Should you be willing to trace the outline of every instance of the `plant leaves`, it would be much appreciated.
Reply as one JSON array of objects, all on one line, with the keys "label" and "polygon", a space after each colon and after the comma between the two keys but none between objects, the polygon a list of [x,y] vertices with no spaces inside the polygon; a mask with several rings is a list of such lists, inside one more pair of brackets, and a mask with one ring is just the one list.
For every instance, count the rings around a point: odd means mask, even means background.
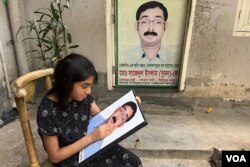
[{"label": "plant leaves", "polygon": [[64,31],[63,27],[61,26],[60,26],[58,31],[58,35],[62,34]]},{"label": "plant leaves", "polygon": [[78,45],[71,45],[70,47],[69,45],[69,49],[74,48],[76,48],[80,46]]},{"label": "plant leaves", "polygon": [[38,24],[40,22],[42,22],[43,18],[45,15],[41,15],[39,20],[37,20]]},{"label": "plant leaves", "polygon": [[32,21],[30,26],[30,30],[29,33],[33,32],[32,31],[32,30],[36,30],[36,28],[34,22],[35,21]]},{"label": "plant leaves", "polygon": [[29,28],[29,26],[20,26],[16,34],[16,39],[20,31],[21,30],[25,28]]},{"label": "plant leaves", "polygon": [[65,44],[61,46],[60,49],[63,50],[65,49],[62,49],[66,47],[66,45]]},{"label": "plant leaves", "polygon": [[[70,8],[70,0],[66,0],[67,5],[59,3],[56,4],[52,1],[49,8],[40,8],[32,12],[39,18],[35,20],[29,20],[25,19],[28,25],[22,26],[18,29],[17,35],[21,29],[25,28],[29,31],[30,35],[29,37],[23,39],[23,41],[30,40],[33,45],[34,49],[27,52],[34,52],[36,53],[31,55],[35,58],[36,56],[41,59],[46,67],[54,67],[56,63],[66,56],[70,48],[76,48],[80,45],[71,45],[72,39],[72,34],[68,30],[67,26],[63,23],[63,12],[65,8],[68,9]],[[2,0],[7,2],[9,0]]]},{"label": "plant leaves", "polygon": [[37,40],[39,38],[37,38],[27,37],[29,38],[25,38],[21,41],[23,42],[27,40]]},{"label": "plant leaves", "polygon": [[56,19],[58,22],[59,17],[57,9],[55,9],[52,2],[51,3],[51,8],[52,18]]},{"label": "plant leaves", "polygon": [[37,11],[46,10],[50,11],[48,12],[51,13],[51,9],[49,8],[41,8],[37,9]]},{"label": "plant leaves", "polygon": [[39,51],[35,49],[36,50],[30,50],[25,52],[26,54],[29,53],[39,52]]},{"label": "plant leaves", "polygon": [[46,38],[50,40],[42,39],[41,38],[42,42],[43,42],[50,45],[52,44],[52,42],[50,38]]},{"label": "plant leaves", "polygon": [[55,18],[53,16],[50,21],[50,26],[52,29],[52,30],[54,33],[54,35],[57,29],[57,22]]},{"label": "plant leaves", "polygon": [[7,6],[8,4],[8,0],[3,0],[4,5]]},{"label": "plant leaves", "polygon": [[45,52],[49,52],[48,51],[52,50],[53,46],[51,46],[47,49],[43,51]]},{"label": "plant leaves", "polygon": [[71,33],[68,32],[67,35],[67,39],[70,44],[72,43],[72,38]]},{"label": "plant leaves", "polygon": [[63,7],[69,9],[69,7],[67,5],[63,5]]},{"label": "plant leaves", "polygon": [[51,2],[50,6],[52,15],[54,15],[55,11],[55,9],[52,2]]},{"label": "plant leaves", "polygon": [[44,32],[42,36],[42,39],[44,39],[46,35],[47,35],[50,30],[50,28],[48,26],[45,30],[44,28]]},{"label": "plant leaves", "polygon": [[48,14],[43,12],[38,11],[34,11],[35,14],[39,14],[50,17],[51,19],[51,15]]}]

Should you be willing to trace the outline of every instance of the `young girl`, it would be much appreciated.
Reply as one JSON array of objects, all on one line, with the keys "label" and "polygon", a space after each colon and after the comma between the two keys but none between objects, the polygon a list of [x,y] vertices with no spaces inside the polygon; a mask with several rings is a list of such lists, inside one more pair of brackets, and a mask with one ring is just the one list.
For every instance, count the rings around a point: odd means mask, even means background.
[{"label": "young girl", "polygon": [[98,76],[93,64],[88,59],[81,55],[77,54],[71,54],[59,62],[54,71],[54,83],[53,87],[42,100],[42,101],[38,108],[37,122],[38,126],[38,132],[42,139],[43,144],[50,160],[54,166],[63,167],[81,166],[88,167],[123,167],[127,166],[134,167],[142,167],[142,164],[140,160],[136,155],[120,146],[121,145],[116,145],[92,160],[86,164],[78,164],[78,152],[95,141],[102,139],[111,134],[115,130],[116,126],[112,123],[103,124],[91,133],[86,135],[89,119],[100,111],[91,94],[91,85],[98,80]]}]

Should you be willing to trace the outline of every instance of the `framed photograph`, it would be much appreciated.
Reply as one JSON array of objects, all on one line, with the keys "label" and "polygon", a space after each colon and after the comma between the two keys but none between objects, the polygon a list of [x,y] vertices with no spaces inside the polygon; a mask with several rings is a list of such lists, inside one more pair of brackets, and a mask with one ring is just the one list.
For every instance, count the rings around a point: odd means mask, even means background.
[{"label": "framed photograph", "polygon": [[119,86],[154,87],[164,87],[177,88],[179,79],[182,55],[185,35],[185,31],[187,19],[189,0],[158,0],[154,1],[146,0],[115,0],[115,13],[116,61],[116,85]]},{"label": "framed photograph", "polygon": [[147,125],[147,122],[143,113],[141,109],[136,100],[134,91],[132,90],[113,103],[108,107],[96,115],[92,118],[90,120],[88,127],[87,134],[91,133],[97,128],[102,125],[106,123],[114,123],[117,128],[110,135],[103,139],[95,142],[89,145],[79,152],[79,163],[85,163],[113,146],[113,145],[118,143],[130,135]]}]

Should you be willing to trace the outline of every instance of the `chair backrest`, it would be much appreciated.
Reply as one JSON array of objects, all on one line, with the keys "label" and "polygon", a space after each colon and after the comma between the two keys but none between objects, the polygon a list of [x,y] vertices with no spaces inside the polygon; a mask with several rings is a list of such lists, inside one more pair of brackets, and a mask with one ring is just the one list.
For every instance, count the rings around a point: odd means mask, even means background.
[{"label": "chair backrest", "polygon": [[45,85],[46,91],[50,90],[52,88],[51,79],[50,79],[53,74],[53,69],[45,69],[43,70],[39,70],[31,72],[17,78],[11,85],[12,93],[14,96],[18,113],[19,117],[25,142],[30,162],[30,166],[33,167],[40,167],[40,164],[38,159],[37,152],[35,146],[34,139],[32,134],[32,130],[31,130],[29,117],[26,105],[26,98],[29,93],[30,89],[27,89],[27,85],[31,83],[40,78],[44,78],[45,80]]}]

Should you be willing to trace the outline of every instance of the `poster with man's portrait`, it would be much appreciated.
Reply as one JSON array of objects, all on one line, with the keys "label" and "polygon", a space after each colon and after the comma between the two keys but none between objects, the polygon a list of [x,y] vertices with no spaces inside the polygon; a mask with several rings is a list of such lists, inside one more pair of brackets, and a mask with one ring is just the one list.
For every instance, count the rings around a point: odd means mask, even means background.
[{"label": "poster with man's portrait", "polygon": [[178,87],[178,80],[180,72],[180,67],[185,30],[187,15],[188,0],[159,0],[155,1],[145,0],[115,0],[115,12],[116,52],[116,83],[118,86],[161,87]]}]

